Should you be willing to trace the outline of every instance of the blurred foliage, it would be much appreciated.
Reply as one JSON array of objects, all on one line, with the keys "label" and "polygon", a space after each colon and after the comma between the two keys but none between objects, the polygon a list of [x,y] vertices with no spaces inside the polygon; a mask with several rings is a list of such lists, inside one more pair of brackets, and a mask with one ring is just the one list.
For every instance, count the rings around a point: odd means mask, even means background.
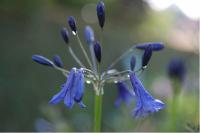
[{"label": "blurred foliage", "polygon": [[[49,106],[48,102],[52,95],[59,91],[60,85],[66,80],[63,76],[52,69],[41,66],[33,62],[30,57],[34,54],[41,54],[51,59],[54,54],[59,54],[63,59],[66,68],[70,68],[76,65],[68,52],[62,39],[59,31],[62,26],[66,26],[66,17],[73,14],[77,19],[79,29],[81,38],[84,43],[83,33],[83,29],[86,24],[81,16],[81,9],[85,4],[92,3],[96,3],[99,1],[87,0],[1,0],[0,3],[0,65],[0,103],[1,107],[0,114],[0,131],[92,131],[93,113],[93,99],[94,93],[91,86],[87,85],[84,100],[87,106],[86,110],[82,110],[77,106],[70,110],[65,107],[61,104],[54,106]],[[158,13],[150,10],[145,2],[138,0],[110,0],[106,1],[106,21],[103,44],[103,63],[102,67],[106,68],[109,63],[123,52],[134,44],[146,41],[162,41],[168,44],[170,40],[167,35],[175,24],[174,19],[177,17],[168,12]],[[143,74],[141,78],[146,88],[154,94],[154,89],[152,85],[157,77],[167,77],[166,72],[166,65],[171,57],[179,56],[186,60],[187,70],[188,68],[186,79],[179,97],[180,104],[178,107],[177,120],[176,131],[195,131],[199,126],[199,82],[198,55],[191,52],[185,52],[175,49],[166,45],[166,49],[158,53],[154,53],[148,69]],[[148,117],[142,120],[135,120],[129,116],[134,104],[129,107],[123,105],[117,110],[113,104],[117,95],[114,85],[109,84],[105,86],[105,93],[103,101],[103,131],[168,131],[170,104],[170,97],[167,98],[159,97],[166,102],[166,109],[154,115]],[[70,41],[78,55],[81,56],[81,52],[77,46],[76,40],[71,36]],[[130,56],[117,66],[118,69],[123,69],[129,65]],[[95,32],[96,38],[100,39],[100,30],[97,22],[92,24]],[[138,53],[138,60],[143,53],[139,51],[134,51]],[[140,65],[140,59],[136,62]],[[114,48],[115,52],[110,52]]]}]

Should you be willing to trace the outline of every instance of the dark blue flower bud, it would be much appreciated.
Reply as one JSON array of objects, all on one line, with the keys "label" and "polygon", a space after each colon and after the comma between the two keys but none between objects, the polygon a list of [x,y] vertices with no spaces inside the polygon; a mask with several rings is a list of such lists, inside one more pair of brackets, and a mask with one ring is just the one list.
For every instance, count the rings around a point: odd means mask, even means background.
[{"label": "dark blue flower bud", "polygon": [[99,22],[100,27],[103,28],[105,21],[105,6],[103,2],[104,1],[100,1],[100,3],[99,1],[96,7],[97,14]]},{"label": "dark blue flower bud", "polygon": [[54,64],[58,67],[63,68],[63,66],[64,66],[62,61],[59,55],[55,55],[53,58],[53,60]]},{"label": "dark blue flower bud", "polygon": [[67,45],[69,42],[69,33],[67,29],[66,28],[62,28],[61,30],[61,34],[63,39],[66,43]]},{"label": "dark blue flower bud", "polygon": [[136,48],[139,49],[143,50],[146,49],[150,44],[151,46],[153,51],[159,51],[163,49],[164,47],[163,43],[161,42],[153,42],[151,43],[145,43],[136,45]]},{"label": "dark blue flower bud", "polygon": [[84,31],[85,35],[85,38],[88,44],[92,44],[94,41],[95,40],[94,35],[93,29],[89,26],[86,26]]},{"label": "dark blue flower bud", "polygon": [[94,51],[96,58],[99,63],[101,62],[101,47],[99,43],[100,42],[96,42],[94,45]]},{"label": "dark blue flower bud", "polygon": [[175,59],[171,59],[168,65],[168,75],[173,78],[175,78],[179,80],[183,80],[185,76],[186,70],[185,64],[184,61],[178,58],[173,58]]},{"label": "dark blue flower bud", "polygon": [[134,70],[136,63],[136,59],[134,55],[133,55],[130,62],[130,66],[132,71],[134,71]]},{"label": "dark blue flower bud", "polygon": [[71,29],[73,34],[75,35],[77,32],[76,22],[74,17],[73,16],[69,16],[68,19],[68,23]]},{"label": "dark blue flower bud", "polygon": [[40,64],[48,66],[53,66],[53,63],[48,59],[47,58],[40,55],[33,55],[32,58],[32,60]]},{"label": "dark blue flower bud", "polygon": [[148,62],[149,62],[152,55],[152,48],[150,44],[145,50],[142,58],[142,67],[143,67],[147,66]]}]

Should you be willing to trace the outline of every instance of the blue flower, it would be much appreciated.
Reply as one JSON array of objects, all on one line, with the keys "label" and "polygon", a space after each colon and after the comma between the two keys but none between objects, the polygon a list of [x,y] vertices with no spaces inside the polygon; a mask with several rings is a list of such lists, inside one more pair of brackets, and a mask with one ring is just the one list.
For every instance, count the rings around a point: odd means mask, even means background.
[{"label": "blue flower", "polygon": [[138,49],[144,50],[149,46],[151,46],[153,51],[159,51],[165,48],[164,47],[164,46],[162,42],[151,42],[149,43],[137,44],[136,47]]},{"label": "blue flower", "polygon": [[84,91],[84,77],[82,69],[78,69],[78,71],[76,68],[72,68],[68,76],[68,78],[66,82],[61,87],[61,91],[55,95],[53,97],[50,101],[49,103],[52,104],[56,104],[60,102],[62,100],[64,100],[64,104],[69,108],[72,108],[74,104],[74,102],[77,102],[80,106],[82,108],[87,107],[83,104],[82,99]]},{"label": "blue flower", "polygon": [[93,30],[90,26],[86,26],[84,32],[86,41],[89,45],[93,43],[95,39],[94,35],[94,31]]},{"label": "blue flower", "polygon": [[96,7],[97,14],[99,22],[100,27],[103,28],[105,21],[105,6],[103,1],[102,1],[98,2],[98,3]]},{"label": "blue flower", "polygon": [[64,65],[63,64],[61,57],[58,55],[54,55],[53,60],[54,64],[58,67],[63,68]]},{"label": "blue flower", "polygon": [[152,54],[152,47],[150,44],[147,48],[146,46],[144,53],[142,57],[142,65],[143,67],[147,66],[147,65],[149,62],[151,58]]},{"label": "blue flower", "polygon": [[131,101],[134,99],[134,95],[129,91],[125,83],[123,82],[118,82],[116,83],[118,90],[118,96],[115,102],[115,106],[118,107],[119,107],[122,101],[124,101],[127,106],[130,105]]},{"label": "blue flower", "polygon": [[49,66],[53,67],[51,66],[53,66],[53,62],[46,58],[46,57],[39,55],[33,55],[32,58],[32,60],[42,65]]},{"label": "blue flower", "polygon": [[94,45],[94,51],[96,58],[99,63],[101,62],[101,47],[99,42],[96,42]]},{"label": "blue flower", "polygon": [[135,94],[136,102],[136,106],[132,112],[132,114],[135,118],[144,117],[151,113],[158,112],[159,110],[164,108],[165,104],[161,101],[157,99],[155,99],[149,94],[140,81],[136,76],[134,72],[130,72],[130,80],[134,90]]},{"label": "blue flower", "polygon": [[69,33],[67,29],[66,28],[62,28],[61,31],[61,35],[66,44],[69,44]]},{"label": "blue flower", "polygon": [[73,16],[69,16],[68,19],[68,23],[74,35],[75,33],[76,35],[77,31],[76,21],[75,18]]},{"label": "blue flower", "polygon": [[175,58],[171,59],[168,65],[168,73],[169,77],[178,79],[179,81],[183,81],[184,77],[185,77],[186,69],[185,63],[182,59],[178,58]]}]

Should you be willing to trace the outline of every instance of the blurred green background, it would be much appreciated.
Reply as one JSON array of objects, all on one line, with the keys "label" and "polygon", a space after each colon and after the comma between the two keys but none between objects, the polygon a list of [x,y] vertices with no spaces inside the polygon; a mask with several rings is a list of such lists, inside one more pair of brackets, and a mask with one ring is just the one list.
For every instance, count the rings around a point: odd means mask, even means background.
[{"label": "blurred green background", "polygon": [[[74,66],[78,66],[67,51],[66,46],[60,35],[60,30],[64,25],[68,28],[66,20],[68,16],[73,15],[77,20],[79,34],[87,49],[84,38],[83,31],[85,25],[90,25],[94,28],[96,40],[100,39],[100,29],[97,22],[95,6],[98,0],[1,0],[0,3],[0,101],[0,131],[92,131],[93,121],[93,105],[94,93],[91,86],[87,85],[83,101],[87,105],[87,109],[80,109],[76,104],[73,109],[68,109],[62,104],[51,106],[47,103],[53,95],[58,92],[61,84],[65,82],[65,77],[60,73],[52,69],[37,64],[30,59],[33,54],[41,54],[51,59],[55,54],[59,54],[62,58],[66,68],[69,69]],[[161,41],[165,43],[165,48],[163,51],[154,53],[151,61],[147,70],[142,74],[141,78],[146,88],[151,92],[154,97],[162,99],[166,104],[166,108],[158,113],[141,120],[136,120],[129,116],[133,106],[127,107],[123,104],[120,108],[114,108],[114,102],[117,96],[116,86],[111,84],[105,85],[105,93],[103,103],[102,131],[169,131],[170,115],[170,100],[173,90],[168,77],[166,67],[170,59],[174,57],[179,57],[185,60],[187,71],[186,76],[181,88],[177,110],[177,122],[174,126],[174,131],[196,131],[199,125],[199,54],[198,49],[199,45],[198,39],[199,29],[198,20],[193,20],[188,18],[182,13],[174,7],[164,11],[155,11],[150,8],[147,2],[139,0],[105,0],[106,8],[106,20],[103,37],[103,55],[102,70],[113,60],[122,53],[136,43]],[[82,57],[77,42],[71,34],[70,41],[72,46],[78,55]],[[128,67],[130,57],[128,57],[117,65],[117,69],[122,70]],[[142,55],[138,52],[138,58]],[[83,62],[86,61],[82,58]]]}]

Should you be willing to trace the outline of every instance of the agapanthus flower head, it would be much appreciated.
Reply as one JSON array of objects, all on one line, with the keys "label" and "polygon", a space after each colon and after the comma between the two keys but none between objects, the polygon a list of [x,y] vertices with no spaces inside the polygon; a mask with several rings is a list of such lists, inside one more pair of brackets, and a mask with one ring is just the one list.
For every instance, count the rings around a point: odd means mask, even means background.
[{"label": "agapanthus flower head", "polygon": [[165,48],[164,47],[164,46],[162,42],[151,42],[147,43],[137,44],[136,47],[138,49],[144,50],[149,46],[151,46],[153,52],[154,51],[159,51]]},{"label": "agapanthus flower head", "polygon": [[131,72],[130,75],[130,80],[135,93],[136,105],[137,106],[133,109],[132,114],[135,118],[144,117],[148,115],[150,113],[158,112],[160,110],[164,108],[165,104],[161,101],[157,99],[154,99],[144,87],[134,72]]},{"label": "agapanthus flower head", "polygon": [[58,67],[63,68],[64,65],[63,64],[61,57],[58,55],[54,55],[53,60],[54,64]]},{"label": "agapanthus flower head", "polygon": [[[96,95],[95,98],[95,107],[97,107],[95,113],[100,113],[96,115],[100,115],[101,111],[97,109],[101,109],[102,99],[101,95],[105,94],[104,93],[104,85],[107,83],[113,83],[117,85],[118,90],[119,94],[117,99],[114,104],[118,107],[123,100],[127,105],[133,100],[136,100],[136,106],[132,113],[136,117],[141,117],[153,112],[157,112],[159,110],[164,108],[164,103],[159,100],[155,99],[150,95],[136,76],[137,73],[143,71],[146,67],[152,55],[152,51],[158,51],[164,48],[163,43],[147,43],[135,45],[129,49],[110,64],[104,72],[101,68],[102,49],[100,44],[97,40],[95,43],[94,33],[91,27],[87,26],[85,28],[85,36],[88,46],[90,52],[91,58],[88,55],[87,51],[82,44],[81,39],[77,31],[77,27],[76,22],[74,17],[70,16],[68,19],[68,24],[71,29],[72,33],[76,39],[83,54],[87,63],[81,61],[73,50],[72,45],[67,45],[68,51],[79,66],[79,67],[73,68],[69,71],[63,67],[63,63],[61,59],[58,55],[54,56],[52,61],[40,55],[33,55],[32,59],[36,62],[43,65],[50,66],[55,69],[61,72],[67,79],[65,83],[61,87],[60,91],[55,95],[51,99],[49,103],[52,104],[56,104],[63,100],[66,107],[72,108],[75,103],[79,104],[81,108],[87,107],[82,103],[85,87],[85,83],[93,85],[94,90]],[[96,6],[97,15],[99,22],[100,27],[103,29],[105,21],[105,6],[102,0]],[[133,55],[130,62],[130,69],[121,71],[113,67],[123,59],[129,54]],[[141,59],[142,63],[138,70],[135,70],[136,63],[135,52],[132,52],[137,49],[141,49],[145,51]],[[62,37],[66,43],[69,44],[69,34],[66,28],[62,28],[61,33]],[[133,90],[128,89],[127,81],[132,83]],[[114,50],[110,52],[116,52]],[[137,59],[139,58],[137,55]]]},{"label": "agapanthus flower head", "polygon": [[49,66],[51,66],[52,68],[53,65],[52,61],[51,61],[45,57],[40,55],[33,55],[32,58],[32,60],[42,65]]},{"label": "agapanthus flower head", "polygon": [[66,28],[62,28],[61,31],[61,35],[66,44],[69,44],[69,33],[67,29]]},{"label": "agapanthus flower head", "polygon": [[174,58],[172,59],[171,59],[168,65],[168,74],[171,78],[175,78],[181,81],[183,80],[185,76],[186,70],[185,64],[183,60],[179,58]]},{"label": "agapanthus flower head", "polygon": [[81,68],[77,70],[76,68],[72,68],[67,79],[66,83],[65,83],[61,86],[61,90],[57,94],[53,96],[49,103],[52,104],[56,104],[60,102],[62,100],[64,100],[64,104],[69,108],[72,108],[74,104],[74,102],[77,102],[80,106],[82,108],[87,107],[83,104],[82,99],[84,92],[84,76]]},{"label": "agapanthus flower head", "polygon": [[95,42],[94,47],[94,51],[96,58],[99,63],[101,62],[101,47],[99,42],[97,42],[99,41]]},{"label": "agapanthus flower head", "polygon": [[103,1],[102,1],[98,2],[98,3],[96,7],[97,14],[100,27],[103,28],[105,21],[105,6]]},{"label": "agapanthus flower head", "polygon": [[71,29],[73,34],[76,35],[77,31],[76,21],[74,17],[73,16],[69,16],[68,19],[68,23]]},{"label": "agapanthus flower head", "polygon": [[152,55],[152,47],[150,44],[147,48],[146,46],[142,59],[142,65],[143,67],[147,66],[147,65],[149,62]]},{"label": "agapanthus flower head", "polygon": [[136,64],[136,59],[134,55],[131,57],[130,66],[131,70],[134,71]]},{"label": "agapanthus flower head", "polygon": [[86,42],[90,45],[94,43],[93,42],[95,41],[94,33],[93,29],[89,26],[86,26],[84,31],[85,35]]},{"label": "agapanthus flower head", "polygon": [[121,81],[120,81],[116,83],[118,91],[118,96],[115,102],[115,106],[118,107],[120,106],[121,102],[125,102],[125,103],[128,107],[130,104],[134,99],[134,94],[129,91],[128,87],[125,82]]}]

